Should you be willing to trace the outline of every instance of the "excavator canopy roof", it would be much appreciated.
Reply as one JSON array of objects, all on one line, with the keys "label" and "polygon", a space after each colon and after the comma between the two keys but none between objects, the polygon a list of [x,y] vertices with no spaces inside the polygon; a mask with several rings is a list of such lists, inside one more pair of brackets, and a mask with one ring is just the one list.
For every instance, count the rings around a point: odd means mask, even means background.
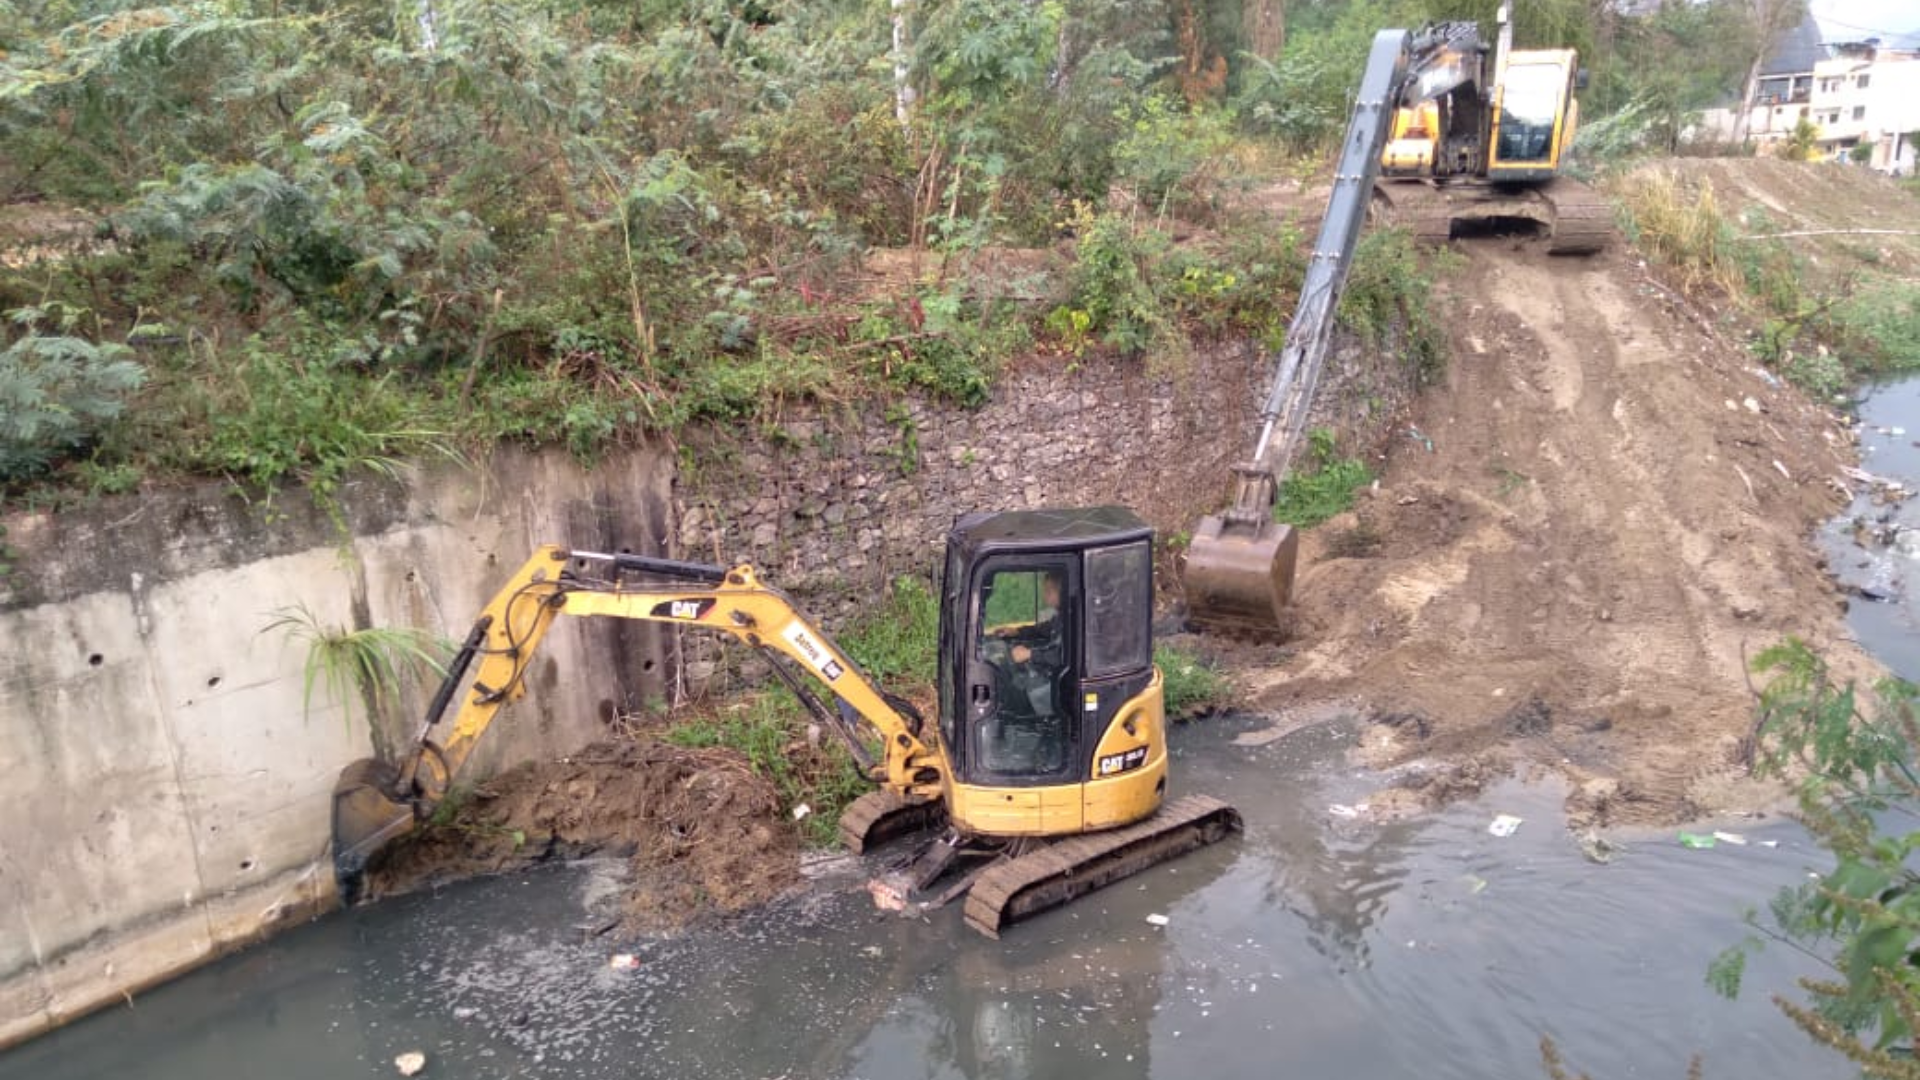
[{"label": "excavator canopy roof", "polygon": [[1036,551],[1096,547],[1152,537],[1152,528],[1129,509],[1117,505],[1082,509],[1047,509],[965,514],[956,519],[949,535],[949,550],[959,552],[968,564],[985,555],[1008,551]]}]

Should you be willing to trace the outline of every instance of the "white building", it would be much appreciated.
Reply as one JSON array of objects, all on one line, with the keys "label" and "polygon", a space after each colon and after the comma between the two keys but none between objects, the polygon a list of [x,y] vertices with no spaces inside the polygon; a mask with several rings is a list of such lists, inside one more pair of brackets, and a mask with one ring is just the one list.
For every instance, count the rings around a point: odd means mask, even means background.
[{"label": "white building", "polygon": [[1881,49],[1875,42],[1835,45],[1833,56],[1815,65],[1813,91],[1809,102],[1810,118],[1819,129],[1818,145],[1824,157],[1851,160],[1858,147],[1869,146],[1865,163],[1881,171],[1913,175],[1915,164],[1914,136],[1920,132],[1920,53]]},{"label": "white building", "polygon": [[[1801,118],[1809,117],[1816,67],[1828,56],[1818,24],[1809,14],[1799,25],[1787,32],[1762,64],[1752,100],[1746,106],[1745,138],[1764,154],[1789,137]],[[1737,130],[1738,110],[1737,94],[1730,104],[1704,111],[1696,129],[1702,136],[1732,142],[1741,134]]]}]

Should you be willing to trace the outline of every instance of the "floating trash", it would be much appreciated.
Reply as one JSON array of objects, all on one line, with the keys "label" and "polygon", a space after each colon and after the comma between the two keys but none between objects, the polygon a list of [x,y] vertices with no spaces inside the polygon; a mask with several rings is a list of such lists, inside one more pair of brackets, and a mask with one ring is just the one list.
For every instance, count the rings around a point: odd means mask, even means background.
[{"label": "floating trash", "polygon": [[1500,814],[1494,818],[1488,827],[1488,832],[1495,837],[1505,838],[1513,835],[1524,821],[1521,817],[1505,814]]}]

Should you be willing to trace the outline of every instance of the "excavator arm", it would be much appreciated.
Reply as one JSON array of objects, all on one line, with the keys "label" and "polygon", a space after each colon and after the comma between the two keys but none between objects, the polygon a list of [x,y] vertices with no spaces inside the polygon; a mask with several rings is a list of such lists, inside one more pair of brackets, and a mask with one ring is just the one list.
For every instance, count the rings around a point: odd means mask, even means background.
[{"label": "excavator arm", "polygon": [[[938,753],[920,738],[925,726],[912,705],[878,687],[825,633],[799,613],[784,594],[761,583],[751,565],[724,567],[641,556],[577,552],[550,545],[537,550],[485,607],[450,666],[408,754],[398,764],[358,761],[344,770],[333,796],[334,866],[344,897],[351,902],[369,860],[381,848],[431,815],[502,708],[526,694],[525,678],[541,642],[559,615],[663,622],[721,633],[771,653],[772,666],[818,721],[838,734],[871,780],[908,800],[938,797],[945,783]],[[795,665],[824,684],[837,700],[830,710],[794,670]],[[463,685],[467,690],[443,741],[433,735]],[[878,758],[862,736],[862,721],[880,738]]]},{"label": "excavator arm", "polygon": [[1328,352],[1335,317],[1366,216],[1395,112],[1403,106],[1451,91],[1476,77],[1464,59],[1480,40],[1474,23],[1439,23],[1415,32],[1393,28],[1376,33],[1341,146],[1333,184],[1270,388],[1261,408],[1259,433],[1249,460],[1233,467],[1235,483],[1232,505],[1220,514],[1204,518],[1193,532],[1183,576],[1190,621],[1202,628],[1268,637],[1283,625],[1283,610],[1291,598],[1297,547],[1293,528],[1272,521],[1279,486],[1273,463],[1287,461],[1305,431],[1310,407]]}]

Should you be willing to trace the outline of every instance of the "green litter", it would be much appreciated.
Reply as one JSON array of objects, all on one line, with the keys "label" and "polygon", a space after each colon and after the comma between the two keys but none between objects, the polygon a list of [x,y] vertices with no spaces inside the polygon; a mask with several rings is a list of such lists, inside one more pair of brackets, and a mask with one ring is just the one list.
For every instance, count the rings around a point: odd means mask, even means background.
[{"label": "green litter", "polygon": [[1710,849],[1715,847],[1717,842],[1715,836],[1698,834],[1687,832],[1680,832],[1677,838],[1683,847],[1694,849]]}]

